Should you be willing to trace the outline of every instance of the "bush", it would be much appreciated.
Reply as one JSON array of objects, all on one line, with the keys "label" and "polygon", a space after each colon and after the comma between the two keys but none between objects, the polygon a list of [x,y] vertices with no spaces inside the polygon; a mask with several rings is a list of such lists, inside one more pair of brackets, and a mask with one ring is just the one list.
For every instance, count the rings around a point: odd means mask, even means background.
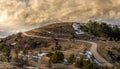
[{"label": "bush", "polygon": [[15,64],[19,67],[23,67],[24,65],[28,65],[28,61],[23,59],[21,56],[21,58],[15,57],[14,62],[15,60]]},{"label": "bush", "polygon": [[79,59],[78,59],[75,64],[76,67],[78,68],[82,68],[84,64],[83,63],[83,57]]},{"label": "bush", "polygon": [[45,56],[49,57],[53,56],[53,53],[50,52]]},{"label": "bush", "polygon": [[73,64],[71,63],[75,62],[75,58],[74,54],[71,54],[67,60],[68,60],[68,63]]},{"label": "bush", "polygon": [[111,40],[119,41],[120,39],[120,35],[119,37],[120,33],[120,28],[117,26],[113,26],[113,28],[110,24],[109,26],[108,24],[103,22],[101,23],[94,21],[90,21],[89,23],[81,27],[82,30],[88,33],[97,37],[101,37]]},{"label": "bush", "polygon": [[56,51],[50,58],[50,62],[55,63],[60,63],[64,61],[64,54],[61,52]]}]

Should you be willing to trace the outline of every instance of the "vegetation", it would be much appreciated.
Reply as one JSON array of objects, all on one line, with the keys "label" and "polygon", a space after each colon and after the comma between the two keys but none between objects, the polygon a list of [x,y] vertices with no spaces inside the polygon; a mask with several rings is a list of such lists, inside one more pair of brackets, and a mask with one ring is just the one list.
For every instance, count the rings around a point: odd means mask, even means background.
[{"label": "vegetation", "polygon": [[54,55],[54,54],[50,52],[45,56],[50,57]]},{"label": "vegetation", "polygon": [[6,58],[7,62],[10,62],[11,58],[11,50],[10,46],[7,46],[3,44],[0,44],[0,52],[4,53],[4,55]]},{"label": "vegetation", "polygon": [[17,66],[19,67],[23,67],[24,65],[28,65],[28,61],[23,59],[23,57],[17,58],[19,57],[15,57],[14,60]]},{"label": "vegetation", "polygon": [[[35,65],[37,60],[38,62],[37,53],[34,55],[34,54],[33,51],[36,52],[34,50],[39,49],[39,53],[42,53],[42,51],[45,52],[42,49],[42,47],[48,47],[53,45],[51,44],[52,43],[55,43],[55,46],[51,49],[57,52],[53,53],[50,52],[45,56],[48,56],[46,59],[46,57],[45,58],[47,61],[49,56],[49,59],[50,58],[48,63],[47,64],[48,67],[51,68],[53,63],[61,63],[63,65],[64,58],[64,54],[61,52],[60,52],[63,48],[67,49],[71,48],[72,50],[72,45],[68,45],[69,47],[64,46],[63,44],[63,47],[61,42],[61,44],[59,43],[57,38],[64,38],[69,39],[69,38],[74,41],[75,39],[72,38],[79,38],[78,35],[75,34],[75,32],[71,26],[71,24],[67,27],[57,27],[57,29],[53,28],[52,29],[53,31],[51,32],[55,33],[55,37],[54,35],[49,35],[53,37],[53,40],[41,39],[43,38],[36,39],[38,38],[33,38],[22,36],[19,33],[15,38],[15,35],[11,37],[7,38],[2,41],[4,42],[0,44],[0,53],[1,53],[5,56],[0,56],[0,61],[6,62],[10,62],[11,59],[14,54],[11,55],[12,48],[13,48],[16,56],[15,56],[14,60],[15,64],[19,67],[24,67],[24,66],[29,64],[30,62],[30,65]],[[90,21],[89,24],[83,25],[81,29],[86,32],[87,32],[92,35],[96,37],[100,37],[111,40],[119,41],[120,39],[120,28],[119,30],[118,26],[112,26],[105,23],[94,22]],[[90,60],[84,60],[84,57],[80,57],[82,58],[76,60],[76,58],[74,54],[71,54],[67,59],[68,63],[72,65],[75,63],[75,67],[82,69],[111,69],[107,67],[105,67],[99,66],[99,65],[93,62],[90,62]],[[120,60],[120,55],[116,56],[115,52],[111,50],[109,50],[107,54],[110,57],[115,61],[116,61]],[[120,65],[116,65],[115,68],[110,68],[113,69],[120,69]],[[16,42],[16,45],[11,47],[10,45],[12,42]],[[120,52],[120,48],[115,48],[114,46],[114,50],[117,50],[115,51]],[[27,55],[30,55],[27,53],[30,53],[28,50],[31,50],[31,53],[29,59],[28,59]],[[19,53],[22,49],[23,52],[22,55],[19,55]],[[42,36],[49,36],[46,32],[46,34]],[[66,35],[61,35],[61,33],[64,34]],[[35,62],[33,61],[34,59],[36,60]],[[50,43],[50,40],[52,42]],[[46,29],[49,30],[51,29]],[[86,35],[85,37],[87,38]],[[40,35],[39,33],[38,35]],[[64,51],[66,51],[65,49]],[[114,56],[116,57],[113,57]]]},{"label": "vegetation", "polygon": [[62,48],[62,47],[55,38],[54,40],[55,42],[55,47],[50,48],[52,49],[50,50],[55,51],[59,50],[59,52]]},{"label": "vegetation", "polygon": [[120,62],[120,55],[117,55],[113,53],[113,52],[109,50],[107,54],[108,54],[108,55],[113,61],[114,62]]},{"label": "vegetation", "polygon": [[52,62],[50,60],[47,64],[48,68],[51,68],[52,66]]},{"label": "vegetation", "polygon": [[106,67],[103,67],[99,66],[98,64],[93,62],[92,64],[89,59],[88,61],[84,60],[84,58],[82,57],[76,61],[75,66],[75,67],[83,69],[112,69],[105,66]]},{"label": "vegetation", "polygon": [[5,55],[7,58],[7,62],[10,62],[11,57],[10,53],[11,55],[11,51],[10,48],[6,48],[5,51]]},{"label": "vegetation", "polygon": [[50,62],[55,63],[60,63],[64,61],[64,54],[61,52],[56,51],[50,58]]},{"label": "vegetation", "polygon": [[68,60],[68,63],[73,64],[71,63],[75,62],[75,55],[73,54],[71,54],[67,60]]},{"label": "vegetation", "polygon": [[101,23],[97,22],[89,21],[89,23],[81,27],[83,28],[80,28],[86,32],[88,32],[88,33],[97,37],[101,37],[111,40],[119,41],[120,39],[120,35],[119,37],[120,33],[120,30],[118,26],[116,25],[117,26],[108,25],[108,24],[103,22]]},{"label": "vegetation", "polygon": [[78,68],[82,68],[84,64],[83,59],[83,57],[82,57],[76,61],[75,66]]}]

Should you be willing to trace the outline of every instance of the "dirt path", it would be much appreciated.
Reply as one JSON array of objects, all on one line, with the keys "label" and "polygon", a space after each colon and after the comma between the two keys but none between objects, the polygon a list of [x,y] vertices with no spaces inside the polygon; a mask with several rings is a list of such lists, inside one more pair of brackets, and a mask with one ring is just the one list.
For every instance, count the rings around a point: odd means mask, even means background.
[{"label": "dirt path", "polygon": [[85,42],[90,43],[92,45],[90,49],[90,50],[94,56],[99,62],[103,63],[104,66],[113,67],[113,64],[106,60],[98,53],[97,48],[98,45],[96,43],[88,41],[82,41]]},{"label": "dirt path", "polygon": [[[98,45],[96,43],[88,41],[81,40],[77,40],[75,41],[82,42],[86,42],[91,44],[91,46],[90,50],[94,56],[99,62],[103,63],[104,66],[113,67],[113,64],[110,63],[101,56],[97,51],[97,47]],[[28,35],[27,33],[23,33],[23,35],[28,37],[39,38],[48,39],[52,39],[52,37],[46,37],[34,35]],[[55,39],[64,40],[68,40],[70,39],[61,38],[57,38]]]}]

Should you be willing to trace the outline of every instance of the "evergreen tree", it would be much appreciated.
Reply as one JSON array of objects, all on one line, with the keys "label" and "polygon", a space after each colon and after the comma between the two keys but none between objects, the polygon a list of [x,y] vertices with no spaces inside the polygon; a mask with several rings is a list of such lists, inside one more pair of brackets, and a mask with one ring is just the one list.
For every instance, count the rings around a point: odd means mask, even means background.
[{"label": "evergreen tree", "polygon": [[53,63],[60,63],[64,61],[64,54],[61,52],[56,51],[50,58],[50,61]]},{"label": "evergreen tree", "polygon": [[73,64],[71,63],[75,62],[75,58],[74,54],[71,54],[68,59],[68,63]]},{"label": "evergreen tree", "polygon": [[81,27],[82,30],[89,33],[89,34],[93,35],[97,37],[101,37],[111,40],[119,41],[120,40],[120,36],[119,36],[120,34],[120,30],[118,26],[114,26],[108,25],[108,24],[103,22],[101,23],[94,21],[96,22],[90,21],[89,22],[89,23]]}]

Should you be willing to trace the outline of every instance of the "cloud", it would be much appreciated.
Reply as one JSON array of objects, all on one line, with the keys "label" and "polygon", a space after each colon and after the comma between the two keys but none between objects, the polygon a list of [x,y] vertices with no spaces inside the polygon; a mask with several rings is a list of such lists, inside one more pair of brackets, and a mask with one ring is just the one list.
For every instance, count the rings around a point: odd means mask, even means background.
[{"label": "cloud", "polygon": [[10,20],[16,21],[24,23],[33,24],[40,23],[44,21],[51,20],[59,20],[78,21],[90,19],[100,19],[102,20],[112,18],[118,18],[120,13],[120,8],[119,10],[120,5],[120,1],[118,0],[113,0],[115,1],[111,0],[68,0],[64,1],[60,0],[1,0],[0,5],[2,7],[1,10],[3,12],[7,12],[8,18]]},{"label": "cloud", "polygon": [[[38,25],[42,23],[56,21],[73,21],[71,22],[75,21],[80,22],[87,21],[89,19],[107,21],[112,22],[115,20],[119,20],[114,22],[120,23],[119,22],[120,14],[120,0],[63,0],[65,1],[61,0],[0,0],[0,22],[1,26],[0,27],[7,27],[14,26],[16,28],[24,26],[25,27],[31,25],[29,26],[34,26]],[[111,21],[112,19],[113,21]]]}]

